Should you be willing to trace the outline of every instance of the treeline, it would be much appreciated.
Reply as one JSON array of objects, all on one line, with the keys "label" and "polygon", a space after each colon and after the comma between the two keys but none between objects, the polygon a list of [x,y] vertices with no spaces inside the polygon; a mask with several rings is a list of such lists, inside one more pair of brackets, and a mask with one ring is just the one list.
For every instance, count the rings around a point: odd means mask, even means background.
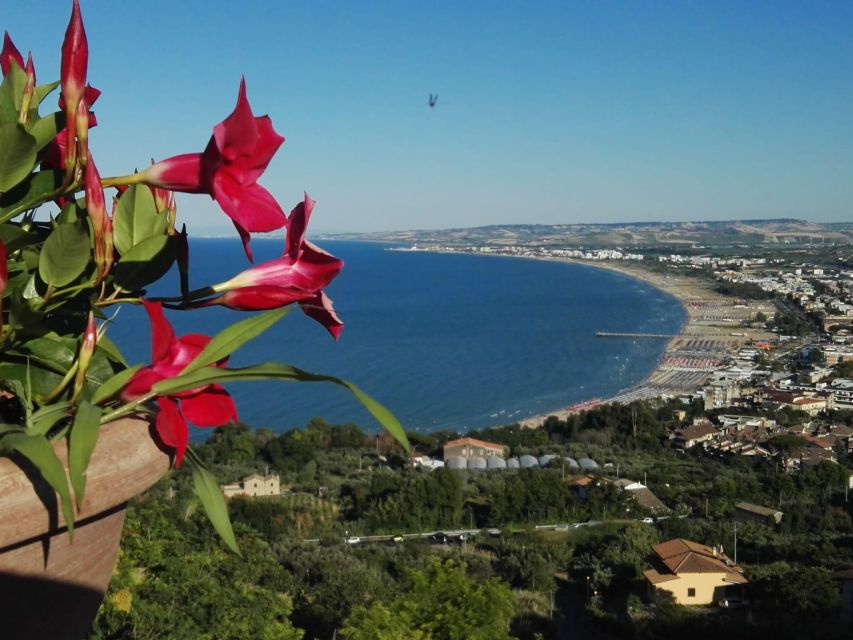
[{"label": "treeline", "polygon": [[[91,638],[194,637],[238,638],[253,637],[359,640],[366,638],[513,638],[556,637],[550,610],[578,598],[589,604],[589,613],[617,637],[675,638],[688,631],[697,638],[740,633],[717,616],[696,617],[666,601],[645,602],[644,568],[651,545],[677,536],[732,550],[734,505],[741,500],[780,509],[785,515],[777,528],[748,523],[738,525],[738,558],[754,585],[756,625],[786,619],[779,639],[822,625],[836,612],[831,572],[853,566],[853,505],[845,500],[846,467],[824,463],[792,475],[744,456],[721,459],[676,454],[666,446],[666,433],[686,409],[687,417],[701,413],[697,405],[641,403],[600,407],[565,420],[550,419],[542,429],[485,430],[477,436],[506,443],[513,452],[594,458],[602,465],[595,473],[601,479],[620,477],[643,481],[673,510],[672,517],[653,526],[635,521],[648,513],[610,481],[595,482],[581,491],[574,483],[579,474],[558,457],[549,468],[485,473],[414,469],[393,445],[352,425],[330,425],[316,419],[303,430],[280,434],[241,427],[217,430],[197,451],[223,482],[252,471],[278,471],[290,492],[277,498],[230,499],[229,509],[244,557],[228,553],[200,514],[185,474],[174,474],[131,508],[118,571]],[[385,546],[343,544],[345,536],[464,528],[500,527],[502,537],[479,536],[463,545],[440,546],[417,540]],[[604,524],[565,531],[530,532],[533,524],[607,520]],[[435,452],[456,433],[415,436],[421,450]],[[614,611],[632,611],[639,617],[629,631]]]},{"label": "treeline", "polygon": [[755,300],[761,300],[772,299],[776,297],[775,293],[771,291],[766,291],[756,284],[751,282],[719,282],[714,286],[714,290],[723,295],[733,297]]}]

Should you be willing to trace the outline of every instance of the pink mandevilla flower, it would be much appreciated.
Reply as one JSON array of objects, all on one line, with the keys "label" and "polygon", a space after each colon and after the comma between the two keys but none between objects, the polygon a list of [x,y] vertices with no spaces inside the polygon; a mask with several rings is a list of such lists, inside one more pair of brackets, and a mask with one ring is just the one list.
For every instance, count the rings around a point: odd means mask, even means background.
[{"label": "pink mandevilla flower", "polygon": [[204,152],[178,155],[151,165],[140,174],[139,180],[150,185],[183,192],[208,194],[217,201],[223,210],[232,220],[242,240],[248,259],[253,260],[249,244],[250,232],[266,232],[281,228],[285,223],[285,215],[271,194],[256,182],[284,140],[274,129],[268,116],[254,116],[246,96],[245,79],[241,83],[235,109],[225,120],[214,127],[213,134]]},{"label": "pink mandevilla flower", "polygon": [[[232,398],[222,386],[212,384],[157,399],[159,410],[155,424],[157,432],[163,443],[175,449],[175,466],[180,466],[187,447],[189,434],[186,420],[199,427],[219,426],[237,418],[237,410]],[[156,382],[177,376],[204,348],[211,341],[210,337],[199,334],[190,334],[177,338],[159,303],[143,300],[143,304],[149,316],[152,335],[152,364],[136,372],[122,392],[122,400],[127,401],[138,398],[148,393]],[[224,366],[226,360],[221,360],[215,366]]]},{"label": "pink mandevilla flower", "polygon": [[306,240],[304,236],[315,202],[306,194],[304,200],[293,209],[288,220],[288,230],[284,255],[244,271],[228,281],[214,286],[214,290],[224,294],[202,304],[216,304],[239,310],[255,310],[275,308],[298,302],[305,313],[319,322],[337,339],[343,327],[343,323],[334,311],[331,301],[322,291],[337,275],[343,266],[343,261]]}]

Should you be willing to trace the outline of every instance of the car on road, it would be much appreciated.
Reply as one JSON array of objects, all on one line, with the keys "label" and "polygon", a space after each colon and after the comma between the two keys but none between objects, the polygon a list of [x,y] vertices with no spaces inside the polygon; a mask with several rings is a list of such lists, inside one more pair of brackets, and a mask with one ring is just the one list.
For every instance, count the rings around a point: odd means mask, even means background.
[{"label": "car on road", "polygon": [[641,519],[641,522],[647,524],[654,524],[654,519],[650,517],[645,517]]},{"label": "car on road", "polygon": [[735,596],[731,596],[726,598],[719,601],[718,604],[721,608],[741,608],[747,605],[747,602],[743,599],[739,597]]},{"label": "car on road", "polygon": [[352,545],[359,544],[361,541],[360,537],[355,536],[351,536],[346,538],[345,542]]}]

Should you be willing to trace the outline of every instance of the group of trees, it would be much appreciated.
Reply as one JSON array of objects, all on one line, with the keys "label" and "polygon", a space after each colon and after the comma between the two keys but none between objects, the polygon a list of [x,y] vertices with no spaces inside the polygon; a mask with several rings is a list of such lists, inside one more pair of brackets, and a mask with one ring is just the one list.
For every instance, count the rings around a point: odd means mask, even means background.
[{"label": "group of trees", "polygon": [[[297,491],[279,498],[229,500],[229,508],[244,557],[226,552],[199,513],[183,475],[172,476],[131,509],[118,572],[93,631],[93,638],[165,637],[278,638],[405,639],[534,637],[521,634],[518,621],[524,606],[538,607],[539,631],[549,631],[548,601],[556,590],[573,589],[554,577],[562,574],[581,591],[587,583],[598,596],[593,607],[603,617],[645,590],[642,574],[651,545],[677,536],[731,549],[733,505],[740,500],[780,508],[785,514],[779,527],[743,523],[738,530],[739,560],[756,586],[752,596],[770,616],[793,610],[808,618],[828,615],[820,605],[831,586],[831,571],[853,565],[853,507],[844,501],[845,469],[827,462],[792,475],[747,457],[709,458],[697,454],[677,455],[666,446],[665,435],[683,411],[698,416],[699,407],[641,402],[600,407],[566,420],[549,419],[540,430],[512,428],[475,434],[508,445],[514,454],[587,456],[616,463],[598,473],[645,480],[659,498],[688,518],[672,518],[654,526],[628,521],[645,514],[629,495],[608,481],[592,484],[582,499],[572,483],[575,476],[558,457],[551,468],[479,473],[414,469],[392,456],[376,457],[376,440],[353,425],[330,425],[316,420],[304,430],[280,435],[241,427],[217,431],[197,452],[224,481],[268,465],[296,484]],[[504,537],[471,539],[466,548],[414,542],[385,546],[343,544],[343,536],[448,529],[462,526],[501,527]],[[699,623],[673,604],[659,601],[656,616],[637,626],[636,637],[671,637]],[[509,530],[547,522],[576,522],[608,518],[607,524],[559,533],[510,535]],[[434,453],[454,433],[421,436],[417,445]],[[795,436],[773,442],[775,449],[792,452],[802,443]],[[803,574],[815,585],[813,593],[803,594]],[[694,629],[699,638],[711,628],[699,625]]]}]

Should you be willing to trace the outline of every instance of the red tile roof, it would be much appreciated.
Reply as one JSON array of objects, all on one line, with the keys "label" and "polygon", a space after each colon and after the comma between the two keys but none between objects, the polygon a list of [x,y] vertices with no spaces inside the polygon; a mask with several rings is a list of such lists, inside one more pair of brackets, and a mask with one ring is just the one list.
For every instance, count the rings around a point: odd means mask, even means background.
[{"label": "red tile roof", "polygon": [[[739,568],[733,565],[725,554],[710,547],[684,539],[676,538],[653,546],[653,550],[665,567],[674,575],[685,573],[722,573],[726,575],[725,579],[730,582],[741,583],[747,582],[740,572]],[[651,582],[653,577],[646,576]]]},{"label": "red tile roof", "polygon": [[450,441],[449,441],[443,446],[450,447],[466,445],[471,445],[503,451],[504,446],[499,444],[484,441],[468,437]]}]

